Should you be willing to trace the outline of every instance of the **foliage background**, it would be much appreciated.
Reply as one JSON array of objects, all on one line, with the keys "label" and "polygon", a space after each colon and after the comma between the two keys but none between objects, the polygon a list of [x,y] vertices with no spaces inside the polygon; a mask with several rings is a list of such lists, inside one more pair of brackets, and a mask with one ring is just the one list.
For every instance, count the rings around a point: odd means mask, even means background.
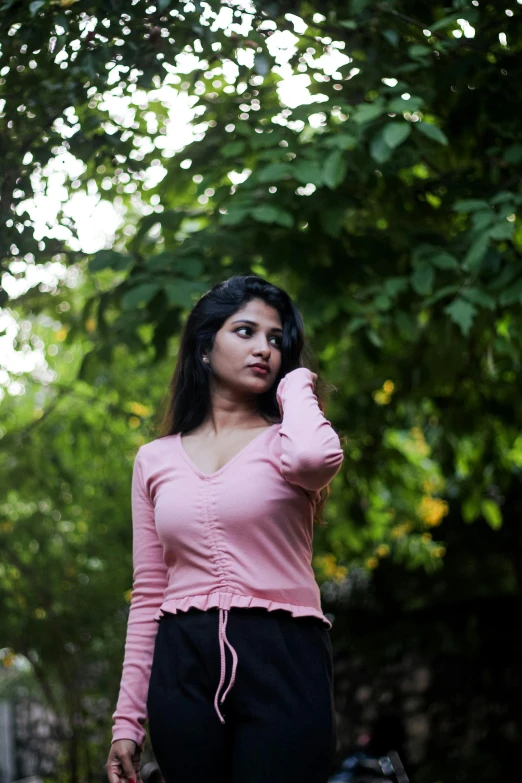
[{"label": "foliage background", "polygon": [[[6,0],[1,7],[0,101],[2,132],[0,257],[4,324],[16,323],[15,347],[21,356],[38,350],[46,360],[30,372],[1,369],[0,597],[3,681],[14,688],[20,662],[26,660],[34,687],[56,717],[56,778],[89,780],[101,774],[118,685],[131,577],[129,503],[130,470],[137,447],[152,437],[176,353],[179,331],[192,304],[212,283],[236,272],[253,271],[288,289],[302,310],[319,372],[336,386],[327,414],[344,439],[346,460],[332,487],[327,527],[316,532],[314,564],[326,607],[334,618],[340,755],[381,715],[402,720],[406,731],[405,753],[416,781],[497,780],[512,769],[520,736],[519,622],[521,581],[520,480],[522,449],[518,387],[522,290],[520,91],[522,44],[520,6],[455,0],[450,4],[400,1],[203,3]],[[86,254],[70,209],[73,197],[84,193],[111,202],[120,219],[106,247]],[[58,169],[61,202],[54,222],[42,228],[31,200],[47,195]],[[180,150],[170,134],[181,106],[190,107],[192,135]]]}]

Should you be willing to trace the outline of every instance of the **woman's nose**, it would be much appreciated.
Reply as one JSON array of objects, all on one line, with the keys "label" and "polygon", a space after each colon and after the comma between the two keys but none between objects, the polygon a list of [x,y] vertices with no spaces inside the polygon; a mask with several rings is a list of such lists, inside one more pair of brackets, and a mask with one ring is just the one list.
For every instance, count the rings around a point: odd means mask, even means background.
[{"label": "woman's nose", "polygon": [[259,354],[263,354],[263,356],[269,356],[271,351],[271,347],[267,340],[260,340],[256,346],[255,353]]}]

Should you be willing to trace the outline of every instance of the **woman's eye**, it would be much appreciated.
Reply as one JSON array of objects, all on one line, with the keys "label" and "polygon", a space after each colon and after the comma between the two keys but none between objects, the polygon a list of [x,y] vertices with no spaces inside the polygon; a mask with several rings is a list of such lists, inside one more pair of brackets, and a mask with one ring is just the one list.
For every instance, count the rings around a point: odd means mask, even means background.
[{"label": "woman's eye", "polygon": [[[235,330],[236,333],[246,332],[250,335],[252,333],[252,329],[250,327],[244,326],[245,327],[240,327]],[[277,336],[274,336],[270,338],[271,340],[275,341],[274,343],[275,347],[280,348],[281,348],[281,338]]]}]

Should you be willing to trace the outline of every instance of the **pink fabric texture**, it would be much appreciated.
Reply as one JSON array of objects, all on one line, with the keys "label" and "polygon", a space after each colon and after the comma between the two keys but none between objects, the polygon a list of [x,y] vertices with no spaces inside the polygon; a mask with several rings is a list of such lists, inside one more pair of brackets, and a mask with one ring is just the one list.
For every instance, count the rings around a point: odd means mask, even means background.
[{"label": "pink fabric texture", "polygon": [[131,739],[141,745],[145,737],[146,704],[158,619],[166,612],[186,611],[189,607],[220,609],[218,641],[221,658],[221,680],[216,686],[215,709],[223,723],[217,702],[225,677],[225,643],[233,657],[233,672],[220,704],[234,683],[238,659],[226,636],[226,621],[230,607],[262,607],[270,611],[282,608],[296,617],[313,616],[332,626],[321,610],[320,595],[312,567],[313,517],[320,490],[330,482],[340,468],[343,457],[338,436],[319,408],[311,372],[303,367],[290,372],[278,383],[277,396],[283,421],[267,428],[217,471],[211,474],[201,472],[185,452],[179,433],[154,440],[140,448],[135,459],[132,480],[132,507],[134,576],[119,697],[113,717],[113,739]]}]

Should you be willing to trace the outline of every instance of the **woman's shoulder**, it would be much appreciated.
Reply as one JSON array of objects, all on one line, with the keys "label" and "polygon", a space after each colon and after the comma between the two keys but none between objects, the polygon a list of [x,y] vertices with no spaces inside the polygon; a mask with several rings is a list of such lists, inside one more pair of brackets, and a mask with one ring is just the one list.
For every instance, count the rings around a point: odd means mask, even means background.
[{"label": "woman's shoulder", "polygon": [[172,449],[172,441],[179,436],[178,434],[161,436],[143,444],[138,448],[136,455],[136,459],[140,458],[146,460],[153,458]]}]

